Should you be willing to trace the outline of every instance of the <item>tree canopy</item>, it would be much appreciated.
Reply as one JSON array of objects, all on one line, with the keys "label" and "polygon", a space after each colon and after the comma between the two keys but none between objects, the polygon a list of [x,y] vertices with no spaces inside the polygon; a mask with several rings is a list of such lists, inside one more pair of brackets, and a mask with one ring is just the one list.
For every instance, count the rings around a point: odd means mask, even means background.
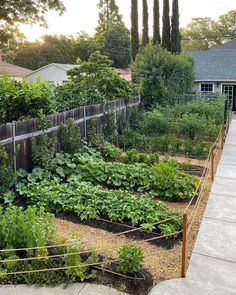
[{"label": "tree canopy", "polygon": [[139,50],[139,41],[138,24],[138,1],[136,0],[131,0],[131,41],[132,53],[132,57],[134,60]]},{"label": "tree canopy", "polygon": [[182,45],[184,51],[191,50],[205,50],[227,42],[233,38],[236,38],[236,10],[232,10],[226,14],[219,17],[216,21],[208,17],[204,18],[196,18],[192,19],[191,23],[188,24],[186,28],[181,28],[181,34],[183,38]]},{"label": "tree canopy", "polygon": [[159,4],[159,0],[154,0],[153,7],[153,44],[159,44],[161,43],[160,28],[160,19]]},{"label": "tree canopy", "polygon": [[167,50],[170,51],[171,49],[170,30],[170,26],[169,5],[169,0],[163,0],[163,9],[162,26],[162,47]]},{"label": "tree canopy", "polygon": [[104,32],[108,30],[110,24],[119,24],[123,23],[122,21],[122,17],[119,13],[119,8],[116,3],[115,0],[100,0],[98,5],[99,11],[99,18],[98,23],[97,32]]},{"label": "tree canopy", "polygon": [[47,11],[51,10],[55,10],[62,14],[65,9],[63,2],[59,0],[20,0],[22,1],[16,0],[0,0],[0,20],[5,21],[9,24],[12,25],[16,23],[24,23],[26,24],[38,22],[42,24],[46,25],[45,17],[44,16]]},{"label": "tree canopy", "polygon": [[181,37],[179,27],[179,7],[178,0],[173,0],[172,5],[172,9],[171,28],[171,49],[172,53],[176,53],[177,54],[181,53]]}]

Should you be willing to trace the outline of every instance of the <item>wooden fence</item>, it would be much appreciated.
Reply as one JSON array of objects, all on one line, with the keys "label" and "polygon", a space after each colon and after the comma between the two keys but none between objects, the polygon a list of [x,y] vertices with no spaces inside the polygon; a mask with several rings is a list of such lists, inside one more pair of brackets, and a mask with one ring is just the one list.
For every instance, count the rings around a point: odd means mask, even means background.
[{"label": "wooden fence", "polygon": [[[97,128],[101,130],[102,124],[102,116],[109,111],[124,112],[125,114],[128,108],[140,104],[140,97],[138,95],[127,101],[123,99],[118,99],[114,101],[102,104],[86,106],[63,112],[49,115],[46,118],[51,121],[51,127],[45,130],[40,129],[40,121],[38,118],[4,124],[0,126],[0,144],[5,145],[10,156],[14,161],[14,166],[15,170],[21,168],[28,170],[30,170],[32,166],[31,153],[31,138],[44,133],[47,133],[53,136],[57,135],[60,125],[66,122],[68,118],[73,118],[80,127],[81,132],[81,136],[86,138],[89,127],[88,124],[90,119],[95,118],[97,119]],[[16,149],[19,144],[19,150],[16,157]]]}]

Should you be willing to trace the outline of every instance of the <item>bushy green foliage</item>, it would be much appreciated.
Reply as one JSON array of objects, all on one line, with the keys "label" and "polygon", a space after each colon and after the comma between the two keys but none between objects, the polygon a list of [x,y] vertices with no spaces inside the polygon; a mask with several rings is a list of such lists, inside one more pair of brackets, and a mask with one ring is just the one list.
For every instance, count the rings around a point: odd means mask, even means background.
[{"label": "bushy green foliage", "polygon": [[0,80],[0,123],[4,123],[22,119],[33,118],[38,117],[42,112],[45,114],[49,114],[54,112],[56,107],[51,87],[48,83],[44,82],[39,79],[35,82],[30,82],[28,83],[24,81],[20,82],[11,79],[7,76],[3,76]]},{"label": "bushy green foliage", "polygon": [[13,184],[14,180],[14,176],[13,169],[9,161],[8,155],[6,151],[2,145],[0,145],[0,196],[8,191],[11,185]]},{"label": "bushy green foliage", "polygon": [[0,248],[18,248],[31,247],[44,246],[49,241],[53,234],[55,229],[54,226],[54,220],[51,214],[45,213],[41,207],[28,207],[24,212],[21,207],[9,206],[4,213],[1,209],[0,216]]},{"label": "bushy green foliage", "polygon": [[184,55],[174,55],[164,50],[158,45],[154,46],[150,45],[145,47],[141,53],[137,55],[137,57],[133,65],[134,77],[136,83],[138,83],[142,99],[145,107],[150,108],[159,103],[165,105],[176,102],[179,97],[190,91],[194,80],[193,63],[191,57]]},{"label": "bushy green foliage", "polygon": [[173,227],[173,232],[181,228],[181,220],[178,215],[165,208],[163,204],[146,195],[142,195],[138,197],[133,195],[126,191],[113,191],[107,190],[99,186],[95,186],[90,183],[82,182],[77,177],[73,177],[69,183],[61,183],[57,180],[45,180],[37,183],[35,182],[30,182],[27,184],[21,183],[16,187],[20,195],[25,195],[28,199],[30,204],[38,206],[43,205],[47,210],[54,211],[62,211],[73,212],[77,214],[79,219],[82,220],[94,219],[100,216],[104,216],[110,220],[119,222],[130,221],[133,226],[140,225],[152,224],[172,217],[177,218],[164,223],[167,227],[170,223]]},{"label": "bushy green foliage", "polygon": [[56,150],[57,140],[54,138],[50,137],[46,134],[42,134],[37,137],[33,137],[32,140],[32,157],[34,165],[42,168],[48,170],[52,169],[54,166],[54,159],[56,154]]},{"label": "bushy green foliage", "polygon": [[117,268],[118,270],[125,274],[130,274],[132,275],[138,273],[141,269],[143,265],[144,259],[143,251],[140,247],[133,245],[123,245],[119,250],[119,260],[120,260]]},{"label": "bushy green foliage", "polygon": [[122,136],[120,137],[121,145],[123,145],[124,149],[129,149],[134,148],[140,150],[145,150],[148,144],[148,137],[132,129],[125,129]]},{"label": "bushy green foliage", "polygon": [[59,129],[59,135],[58,139],[60,144],[60,149],[64,152],[73,154],[81,151],[83,147],[83,144],[81,140],[81,133],[80,128],[76,123],[74,119],[71,118],[66,121],[66,123],[61,125]]},{"label": "bushy green foliage", "polygon": [[169,133],[171,129],[171,123],[168,117],[167,117],[157,109],[156,111],[156,109],[151,112],[147,112],[144,117],[144,118],[141,125],[140,123],[140,127],[142,131],[145,135],[152,135],[156,136],[157,135]]}]

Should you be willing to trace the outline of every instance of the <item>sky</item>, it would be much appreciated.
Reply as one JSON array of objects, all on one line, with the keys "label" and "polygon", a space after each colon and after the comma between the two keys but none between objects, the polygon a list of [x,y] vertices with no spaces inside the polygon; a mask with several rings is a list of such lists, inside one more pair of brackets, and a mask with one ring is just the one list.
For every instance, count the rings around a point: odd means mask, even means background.
[{"label": "sky", "polygon": [[[63,16],[59,16],[58,13],[52,11],[47,13],[46,17],[48,25],[48,29],[45,29],[37,25],[21,25],[20,28],[26,36],[28,40],[32,41],[45,34],[64,34],[69,35],[71,34],[75,36],[79,31],[85,31],[91,34],[93,34],[97,24],[98,12],[97,4],[99,0],[63,0],[64,4],[66,7],[66,11]],[[228,11],[236,9],[235,0],[179,0],[180,12],[180,24],[182,28],[190,22],[192,18],[201,17],[208,17],[216,19],[221,15],[227,13]],[[116,0],[126,25],[130,29],[130,0]],[[153,0],[148,0],[149,10],[149,15],[150,29],[152,26],[152,8]],[[138,0],[139,4],[140,26],[141,29],[141,8],[142,0]],[[160,8],[162,11],[162,0],[160,0]]]}]

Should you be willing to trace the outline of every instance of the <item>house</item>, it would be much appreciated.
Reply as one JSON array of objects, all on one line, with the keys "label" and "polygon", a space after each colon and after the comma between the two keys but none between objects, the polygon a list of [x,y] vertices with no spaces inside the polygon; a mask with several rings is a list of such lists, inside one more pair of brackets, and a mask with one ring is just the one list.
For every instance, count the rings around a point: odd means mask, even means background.
[{"label": "house", "polygon": [[4,61],[2,52],[0,50],[0,76],[5,75],[7,74],[9,77],[18,81],[21,81],[25,75],[27,75],[31,73],[33,71],[26,68],[21,67],[5,62]]},{"label": "house", "polygon": [[219,93],[224,93],[229,99],[232,103],[233,108],[236,112],[236,39],[234,39],[229,42],[220,46],[204,51],[189,51],[188,53],[193,59],[195,63],[195,73],[194,90],[198,92]]},{"label": "house", "polygon": [[25,80],[28,81],[32,81],[32,82],[36,81],[37,77],[39,77],[43,80],[45,80],[52,84],[57,85],[61,85],[67,81],[68,81],[67,72],[69,70],[79,66],[80,65],[72,64],[66,64],[52,63],[50,64],[40,68],[25,76]]},{"label": "house", "polygon": [[[32,72],[25,76],[25,80],[28,81],[36,81],[37,77],[39,77],[43,80],[45,80],[52,84],[57,85],[61,85],[67,81],[68,81],[67,72],[69,70],[74,68],[75,67],[79,67],[79,65],[73,64],[66,64],[52,63],[48,65],[47,65]],[[129,69],[114,69],[114,71],[118,73],[120,77],[128,81],[131,81],[131,70]]]}]

